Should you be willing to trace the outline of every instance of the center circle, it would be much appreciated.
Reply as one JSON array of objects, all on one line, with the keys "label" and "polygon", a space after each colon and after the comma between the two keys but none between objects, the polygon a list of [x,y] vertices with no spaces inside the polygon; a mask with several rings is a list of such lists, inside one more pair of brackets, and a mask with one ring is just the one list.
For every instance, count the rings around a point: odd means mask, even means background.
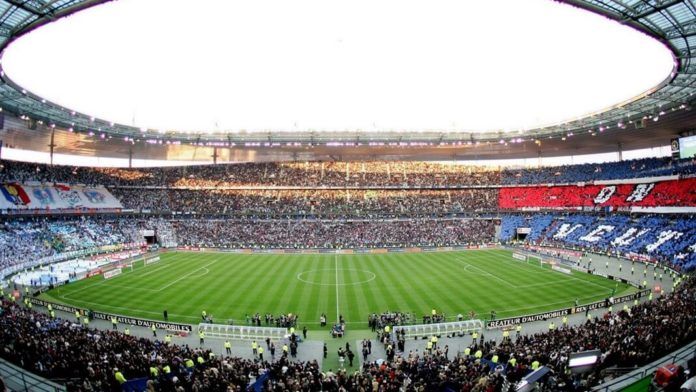
[{"label": "center circle", "polygon": [[[376,279],[376,274],[369,270],[353,269],[339,269],[338,272],[345,272],[350,271],[357,272],[360,280],[354,281],[346,281],[347,275],[343,274],[338,277],[338,282],[335,280],[337,279],[334,275],[337,270],[328,268],[326,269],[315,269],[299,272],[296,277],[302,282],[315,285],[326,286],[346,286],[364,284]],[[331,281],[327,282],[322,282],[318,280],[323,276],[326,276],[330,271]]]}]

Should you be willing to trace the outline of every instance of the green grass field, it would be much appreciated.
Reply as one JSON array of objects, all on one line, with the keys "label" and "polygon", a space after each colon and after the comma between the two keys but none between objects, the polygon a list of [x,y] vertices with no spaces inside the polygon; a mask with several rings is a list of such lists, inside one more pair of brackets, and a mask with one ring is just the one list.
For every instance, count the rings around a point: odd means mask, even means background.
[{"label": "green grass field", "polygon": [[[339,313],[344,316],[350,330],[367,329],[367,315],[372,312],[397,311],[412,313],[419,319],[434,308],[454,319],[459,312],[465,315],[474,310],[480,318],[485,318],[495,309],[499,318],[534,313],[570,306],[578,298],[582,304],[606,298],[616,286],[616,282],[579,272],[568,275],[540,267],[538,259],[526,263],[514,260],[508,250],[478,250],[461,252],[340,255],[324,254],[286,255],[280,254],[264,255],[182,252],[162,253],[160,262],[145,266],[139,261],[132,271],[126,268],[120,276],[109,279],[97,276],[54,289],[41,295],[43,299],[101,311],[151,319],[161,319],[163,309],[169,310],[169,320],[197,324],[202,310],[206,310],[220,324],[231,319],[242,324],[247,313],[294,313],[300,315],[300,324],[317,329],[320,313],[326,313],[330,322],[336,320]],[[630,286],[619,284],[617,294],[629,290]]]}]

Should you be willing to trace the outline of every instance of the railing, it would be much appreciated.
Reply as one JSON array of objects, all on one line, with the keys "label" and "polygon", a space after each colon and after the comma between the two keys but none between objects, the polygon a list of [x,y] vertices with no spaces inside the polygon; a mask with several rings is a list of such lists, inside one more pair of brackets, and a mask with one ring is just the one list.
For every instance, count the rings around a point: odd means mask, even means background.
[{"label": "railing", "polygon": [[240,340],[264,340],[267,338],[274,340],[280,340],[290,333],[286,328],[265,327],[241,326],[218,324],[202,323],[198,325],[198,331],[204,331],[205,337],[216,338],[220,338]]},{"label": "railing", "polygon": [[0,359],[0,378],[2,378],[6,385],[7,389],[11,391],[34,392],[60,392],[67,391],[66,387],[43,378],[27,371],[4,360]]},{"label": "railing", "polygon": [[663,365],[672,363],[681,364],[696,356],[696,341],[694,341],[686,346],[645,366],[635,370],[625,375],[593,388],[592,391],[610,392],[611,391],[619,391],[639,381],[655,372],[657,368]]},{"label": "railing", "polygon": [[401,326],[395,326],[393,331],[398,332],[404,330],[406,338],[415,337],[421,337],[447,335],[451,335],[464,334],[474,332],[480,332],[483,328],[483,322],[480,320],[468,320],[464,321],[452,322],[444,323],[424,324]]}]

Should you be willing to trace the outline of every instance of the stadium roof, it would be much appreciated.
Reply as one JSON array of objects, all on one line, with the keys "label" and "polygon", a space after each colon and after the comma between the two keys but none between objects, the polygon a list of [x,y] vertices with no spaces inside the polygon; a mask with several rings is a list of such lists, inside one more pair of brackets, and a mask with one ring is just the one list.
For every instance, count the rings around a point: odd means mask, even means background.
[{"label": "stadium roof", "polygon": [[[143,133],[141,129],[121,124],[115,124],[81,113],[76,113],[24,90],[0,72],[0,108],[22,118],[36,127],[36,122],[46,127],[54,126],[86,136],[103,134],[108,138],[145,146],[170,141],[182,144],[215,145],[222,147],[254,147],[260,144],[283,144],[292,143],[318,145],[348,145],[358,147],[383,147],[393,143],[431,143],[430,145],[454,145],[458,143],[497,143],[526,144],[545,139],[548,145],[553,141],[573,137],[577,140],[587,140],[596,135],[622,134],[637,124],[642,128],[648,123],[650,129],[655,129],[656,134],[664,127],[655,127],[652,123],[658,119],[660,125],[671,116],[681,120],[677,123],[671,122],[669,133],[684,131],[684,124],[694,126],[694,117],[691,113],[677,114],[682,111],[690,111],[696,89],[696,6],[692,0],[671,1],[667,0],[601,1],[564,0],[563,2],[606,16],[645,33],[665,44],[672,52],[677,62],[676,68],[671,76],[649,93],[630,102],[626,102],[604,112],[563,124],[526,131],[523,135],[513,137],[502,132],[467,133],[463,132],[441,132],[385,133],[370,135],[358,132],[300,132],[236,133],[231,135],[162,133],[152,130]],[[4,50],[13,40],[45,24],[87,8],[107,2],[103,0],[84,1],[74,0],[53,1],[47,0],[0,0],[0,50]],[[628,60],[640,61],[641,53],[626,53]],[[651,135],[645,135],[645,146],[651,139]],[[591,143],[585,146],[575,146],[585,151]],[[664,144],[664,136],[658,144]]]}]

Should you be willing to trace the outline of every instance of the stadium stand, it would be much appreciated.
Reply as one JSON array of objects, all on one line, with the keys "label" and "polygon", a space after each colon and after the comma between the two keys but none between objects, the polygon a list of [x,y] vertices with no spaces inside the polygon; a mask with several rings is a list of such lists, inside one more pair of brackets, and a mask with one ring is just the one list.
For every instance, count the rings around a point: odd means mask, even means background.
[{"label": "stadium stand", "polygon": [[[365,363],[359,371],[348,373],[344,371],[322,373],[316,362],[290,362],[286,356],[274,362],[215,356],[209,351],[128,336],[116,331],[95,330],[61,319],[54,319],[4,300],[0,303],[0,340],[3,357],[44,377],[66,379],[72,391],[120,391],[125,385],[150,391],[190,391],[239,390],[258,380],[262,380],[265,390],[398,390],[404,386],[410,390],[502,390],[503,386],[518,381],[530,371],[536,361],[552,369],[553,373],[546,383],[551,390],[566,391],[583,390],[602,381],[599,371],[611,366],[627,367],[644,364],[696,338],[696,325],[692,321],[696,314],[695,285],[693,279],[687,279],[672,293],[651,302],[589,320],[584,325],[559,328],[549,332],[523,336],[499,343],[481,339],[469,345],[469,353],[449,360],[439,348],[431,354],[403,353],[390,360]],[[567,371],[567,357],[571,352],[600,348],[605,353],[600,366],[584,378]],[[120,383],[115,376],[117,372],[124,377]]]},{"label": "stadium stand", "polygon": [[[662,262],[684,271],[696,269],[696,223],[690,214],[609,213],[631,205],[624,202],[596,207],[592,201],[607,185],[589,185],[586,196],[577,192],[577,182],[670,175],[683,177],[655,183],[639,202],[651,206],[689,207],[694,205],[693,160],[670,163],[664,159],[647,159],[613,164],[499,171],[475,167],[406,162],[247,164],[204,167],[141,169],[92,169],[3,162],[0,181],[102,184],[122,203],[124,210],[73,216],[62,215],[60,210],[40,210],[41,217],[3,215],[0,221],[0,270],[19,262],[97,246],[142,241],[141,230],[156,230],[160,245],[202,248],[329,248],[443,246],[489,243],[496,240],[496,226],[500,225],[500,241],[515,242],[520,228],[528,228],[525,243],[560,246]],[[317,362],[262,362],[230,357],[211,357],[208,351],[127,336],[117,332],[88,329],[65,320],[54,320],[3,299],[0,317],[1,356],[45,377],[64,379],[74,391],[122,390],[114,375],[116,368],[132,383],[154,391],[239,390],[256,381],[271,390],[397,390],[402,387],[411,390],[499,390],[527,374],[535,360],[551,368],[550,390],[579,390],[602,382],[601,370],[611,366],[641,366],[696,337],[694,281],[689,278],[671,295],[579,325],[521,337],[507,342],[478,341],[470,346],[471,353],[482,352],[480,361],[473,354],[447,358],[441,350],[432,354],[400,353],[384,362],[366,362],[358,372],[322,372]],[[569,352],[600,348],[605,355],[596,371],[582,378],[564,371]],[[636,188],[636,184],[617,185],[615,198],[625,200]],[[570,186],[504,187],[500,184],[543,184],[549,182],[575,184]],[[573,213],[535,211],[543,207],[582,207]],[[204,362],[187,368],[186,360],[201,357]],[[417,189],[374,189],[369,187],[405,186]],[[505,372],[491,364],[495,355]],[[472,186],[466,189],[432,189],[428,188]],[[256,187],[260,189],[219,189],[227,187]],[[151,366],[158,369],[157,375],[148,377]],[[306,189],[277,189],[279,185]]]},{"label": "stadium stand", "polygon": [[536,244],[575,247],[595,252],[606,253],[632,258],[648,259],[669,264],[676,268],[690,270],[696,269],[696,254],[693,246],[696,240],[696,223],[692,216],[658,216],[648,215],[636,216],[620,215],[602,216],[579,214],[564,216],[539,215],[529,216],[514,215],[502,217],[500,240],[509,241],[515,239],[517,229],[523,227],[532,229],[525,241]]},{"label": "stadium stand", "polygon": [[318,187],[366,187],[370,186],[399,187],[422,187],[533,184],[589,182],[599,180],[629,179],[675,175],[688,176],[696,174],[696,163],[693,159],[675,160],[667,158],[647,158],[645,159],[599,164],[573,165],[524,169],[504,169],[441,163],[388,161],[360,162],[254,163],[179,167],[127,169],[74,167],[5,161],[0,165],[0,182],[24,182],[28,181],[74,183],[111,186],[208,187],[263,186]]}]

